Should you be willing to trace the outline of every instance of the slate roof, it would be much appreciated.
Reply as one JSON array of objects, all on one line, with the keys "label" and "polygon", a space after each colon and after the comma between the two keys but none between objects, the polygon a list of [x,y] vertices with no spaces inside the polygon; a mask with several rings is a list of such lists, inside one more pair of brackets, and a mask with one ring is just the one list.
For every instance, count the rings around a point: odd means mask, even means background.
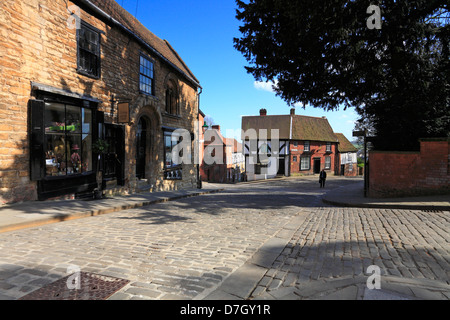
[{"label": "slate roof", "polygon": [[250,129],[255,129],[258,135],[259,129],[267,129],[267,139],[271,139],[271,129],[279,129],[279,140],[296,140],[311,141],[334,142],[338,141],[327,119],[325,118],[314,117],[298,115],[267,115],[265,116],[246,116],[242,117],[242,128],[244,132]]},{"label": "slate roof", "polygon": [[340,133],[335,133],[339,141],[338,150],[341,153],[353,152],[357,152],[358,150],[345,136],[344,134]]},{"label": "slate roof", "polygon": [[[90,0],[91,3],[120,23],[124,27],[136,35],[139,39],[144,41],[149,46],[152,48],[165,59],[174,67],[183,74],[197,86],[200,88],[199,81],[167,40],[162,40],[150,31],[138,20],[122,7],[114,0]],[[82,1],[73,0],[73,2],[78,3],[82,6]]]}]

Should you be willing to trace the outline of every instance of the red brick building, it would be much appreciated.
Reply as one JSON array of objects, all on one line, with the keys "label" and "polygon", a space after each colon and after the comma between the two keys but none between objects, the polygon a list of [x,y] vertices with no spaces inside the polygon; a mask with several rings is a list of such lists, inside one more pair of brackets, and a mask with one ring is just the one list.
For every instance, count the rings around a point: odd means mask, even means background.
[{"label": "red brick building", "polygon": [[219,125],[213,125],[211,129],[209,129],[205,132],[204,153],[210,160],[203,158],[200,171],[202,181],[217,182],[234,182],[240,179],[240,174],[243,172],[245,164],[242,152],[242,144],[233,138],[226,138],[222,135],[221,130]]},{"label": "red brick building", "polygon": [[[335,174],[339,171],[338,140],[325,116],[324,118],[295,115],[295,110],[291,109],[290,115],[267,115],[266,110],[262,109],[259,116],[246,116],[242,118],[242,129],[244,133],[243,137],[246,157],[246,172],[249,180],[254,180],[267,178],[279,175],[288,176],[294,174],[300,174],[309,175],[319,173],[321,169],[325,169],[328,174]],[[277,165],[269,169],[270,164],[262,162],[258,160],[253,164],[252,154],[254,159],[260,159],[255,154],[267,153],[267,150],[262,150],[261,146],[265,146],[265,140],[272,140],[272,130],[277,130],[280,143],[279,145]],[[253,142],[258,150],[252,150],[252,141],[255,137],[244,136],[246,132],[250,133],[253,129],[256,134],[256,138],[257,142]],[[273,150],[269,150],[268,154],[274,154]],[[267,148],[272,149],[270,142]],[[263,129],[264,135],[260,134]]]},{"label": "red brick building", "polygon": [[[97,186],[97,172],[103,170],[103,186],[111,192],[130,192],[138,190],[166,190],[197,187],[197,167],[193,164],[175,165],[170,154],[177,139],[172,136],[176,129],[184,129],[193,134],[199,106],[199,82],[168,41],[158,38],[113,0],[0,1],[0,123],[0,203],[5,203],[65,196],[70,197],[92,192]],[[109,146],[98,162],[98,149],[94,148],[99,139],[108,142]]]}]

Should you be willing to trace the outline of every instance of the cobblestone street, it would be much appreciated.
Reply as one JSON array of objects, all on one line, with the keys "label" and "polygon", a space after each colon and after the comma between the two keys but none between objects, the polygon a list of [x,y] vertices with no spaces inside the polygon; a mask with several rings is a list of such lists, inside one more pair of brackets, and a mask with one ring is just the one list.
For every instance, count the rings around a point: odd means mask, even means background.
[{"label": "cobblestone street", "polygon": [[[331,179],[326,189],[319,189],[315,180],[301,179],[291,179],[254,184],[232,185],[222,192],[168,202],[130,210],[0,234],[0,299],[18,299],[67,275],[75,266],[82,271],[129,280],[129,284],[109,298],[120,300],[135,299],[201,299],[208,297],[224,298],[217,289],[251,261],[262,270],[257,283],[247,297],[231,294],[226,297],[257,299],[320,299],[320,294],[330,291],[332,282],[341,281],[342,297],[361,296],[360,288],[343,287],[350,280],[366,281],[367,266],[374,265],[380,267],[383,279],[407,279],[411,281],[427,281],[433,290],[426,290],[422,287],[408,286],[402,293],[420,298],[448,299],[450,247],[448,212],[425,212],[418,210],[405,210],[341,208],[324,205],[320,197],[330,189],[348,185],[355,182],[347,179]],[[264,251],[269,244],[273,246],[271,261]],[[283,233],[286,241],[276,241]]]},{"label": "cobblestone street", "polygon": [[[366,273],[370,265],[380,267],[381,285],[385,289],[393,286],[383,280],[404,279],[423,281],[428,284],[434,282],[437,288],[449,289],[448,285],[450,277],[449,268],[449,251],[448,218],[444,212],[427,212],[407,210],[336,208],[319,208],[308,212],[305,222],[296,230],[295,234],[260,282],[252,294],[253,298],[278,298],[289,297],[289,293],[296,293],[290,297],[323,299],[325,288],[336,290],[336,286],[331,285],[333,281],[345,285],[354,284],[357,278],[364,286],[358,290],[365,289],[367,279],[371,273]],[[422,288],[413,285],[397,290],[406,295],[430,299],[450,299],[449,292],[424,292]],[[357,286],[351,291],[330,294],[329,298],[335,299],[339,297],[344,299],[358,296]]]}]

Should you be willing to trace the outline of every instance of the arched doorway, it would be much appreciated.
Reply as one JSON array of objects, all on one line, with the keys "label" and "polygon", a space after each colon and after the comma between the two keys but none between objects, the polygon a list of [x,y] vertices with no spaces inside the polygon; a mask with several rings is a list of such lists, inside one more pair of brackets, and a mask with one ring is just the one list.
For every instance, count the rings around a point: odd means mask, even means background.
[{"label": "arched doorway", "polygon": [[148,121],[142,116],[139,121],[137,126],[136,137],[136,177],[139,179],[146,179],[146,173],[147,153],[149,140],[147,136],[149,132],[149,128]]}]

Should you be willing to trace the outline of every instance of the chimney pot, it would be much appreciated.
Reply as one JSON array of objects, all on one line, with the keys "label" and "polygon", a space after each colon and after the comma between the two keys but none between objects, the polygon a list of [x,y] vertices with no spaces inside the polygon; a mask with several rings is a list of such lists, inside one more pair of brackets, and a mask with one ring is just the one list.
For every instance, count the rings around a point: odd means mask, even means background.
[{"label": "chimney pot", "polygon": [[263,108],[264,109],[260,109],[260,116],[266,116],[267,114],[267,110]]},{"label": "chimney pot", "polygon": [[291,108],[290,111],[290,115],[295,115],[295,108]]}]

